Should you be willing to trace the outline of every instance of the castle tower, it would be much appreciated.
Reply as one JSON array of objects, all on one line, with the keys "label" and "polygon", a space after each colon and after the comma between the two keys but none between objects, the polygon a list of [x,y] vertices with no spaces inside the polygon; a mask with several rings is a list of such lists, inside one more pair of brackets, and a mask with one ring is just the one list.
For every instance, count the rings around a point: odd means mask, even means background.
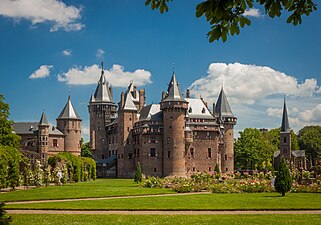
[{"label": "castle tower", "polygon": [[117,165],[118,163],[117,172],[117,177],[134,177],[135,170],[136,164],[135,166],[134,160],[132,156],[134,155],[132,136],[132,130],[137,119],[137,114],[139,109],[139,105],[137,100],[138,98],[138,92],[136,92],[136,88],[132,89],[133,85],[132,81],[126,92],[121,94],[121,100],[119,104],[118,119],[118,142],[119,146],[118,151],[118,158]]},{"label": "castle tower", "polygon": [[291,134],[289,124],[287,110],[285,97],[284,99],[284,103],[282,120],[280,136],[280,151],[281,157],[284,157],[285,159],[290,161],[291,159]]},{"label": "castle tower", "polygon": [[117,105],[113,102],[112,93],[112,88],[108,83],[105,77],[104,72],[103,63],[102,61],[102,66],[101,75],[96,89],[94,95],[91,96],[88,107],[90,118],[90,141],[94,159],[102,159],[107,158],[108,154],[107,138],[107,134],[105,129],[106,125],[110,124],[115,118],[115,114],[117,109]]},{"label": "castle tower", "polygon": [[236,125],[237,119],[233,114],[231,109],[224,91],[222,86],[222,88],[215,106],[215,111],[213,108],[214,115],[217,116],[218,122],[220,124],[221,132],[221,142],[220,146],[221,160],[221,172],[234,172],[234,126]]},{"label": "castle tower", "polygon": [[68,99],[68,100],[62,111],[56,120],[57,122],[57,128],[65,135],[64,146],[64,151],[73,153],[74,154],[79,156],[81,152],[81,148],[80,144],[81,138],[81,122],[82,120],[79,115],[75,110],[72,104],[70,99],[70,95],[69,94]]},{"label": "castle tower", "polygon": [[163,138],[164,142],[164,146],[163,159],[163,176],[177,176],[182,177],[186,176],[185,165],[185,158],[184,154],[185,150],[185,144],[184,140],[185,136],[184,132],[185,130],[185,118],[186,112],[188,108],[188,102],[183,98],[178,86],[178,85],[174,71],[170,83],[169,83],[167,92],[160,103],[160,107],[163,112],[163,130],[164,134]]},{"label": "castle tower", "polygon": [[41,118],[38,124],[38,147],[41,158],[42,159],[43,159],[47,158],[47,154],[49,149],[48,140],[49,142],[49,126],[50,126],[45,114],[45,113],[43,110],[41,117]]}]

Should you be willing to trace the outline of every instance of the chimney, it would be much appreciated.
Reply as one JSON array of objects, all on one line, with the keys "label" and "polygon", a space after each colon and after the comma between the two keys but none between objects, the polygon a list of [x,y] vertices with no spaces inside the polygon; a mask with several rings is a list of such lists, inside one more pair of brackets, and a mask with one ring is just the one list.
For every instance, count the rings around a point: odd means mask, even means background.
[{"label": "chimney", "polygon": [[162,94],[162,100],[165,98],[166,94],[167,93],[163,91]]},{"label": "chimney", "polygon": [[186,98],[190,98],[190,91],[191,90],[187,89],[186,94]]},{"label": "chimney", "polygon": [[[139,89],[139,109],[140,111],[145,104],[145,90],[141,89],[140,91]],[[136,88],[134,85],[134,90],[136,90]]]},{"label": "chimney", "polygon": [[124,98],[124,92],[121,92],[120,108],[122,109],[124,106],[124,100],[125,96]]},{"label": "chimney", "polygon": [[213,109],[212,114],[215,118],[215,102],[213,102]]}]

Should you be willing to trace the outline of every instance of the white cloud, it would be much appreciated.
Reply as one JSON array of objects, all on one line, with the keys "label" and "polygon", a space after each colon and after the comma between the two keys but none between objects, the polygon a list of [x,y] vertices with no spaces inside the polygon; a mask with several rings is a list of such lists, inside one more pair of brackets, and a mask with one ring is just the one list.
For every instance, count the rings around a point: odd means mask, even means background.
[{"label": "white cloud", "polygon": [[76,31],[81,29],[85,26],[78,21],[81,17],[81,13],[82,9],[78,7],[72,5],[68,6],[60,0],[0,0],[0,15],[7,17],[12,18],[16,21],[22,19],[29,20],[34,28],[36,24],[49,22],[54,23],[50,30],[52,32],[60,30],[58,29],[63,29],[66,31]]},{"label": "white cloud", "polygon": [[274,95],[286,95],[304,97],[312,96],[317,91],[318,87],[316,79],[306,79],[303,83],[299,83],[295,77],[283,73],[266,66],[249,65],[237,63],[228,64],[222,63],[213,63],[209,65],[208,75],[193,82],[189,88],[194,96],[202,96],[208,99],[211,99],[218,94],[224,79],[224,88],[228,94],[232,102],[239,102],[249,104],[253,104],[258,101]]},{"label": "white cloud", "polygon": [[98,58],[102,58],[105,53],[106,52],[102,49],[97,49],[96,57]]},{"label": "white cloud", "polygon": [[66,56],[71,56],[72,54],[72,50],[70,49],[66,49],[62,51],[62,54]]},{"label": "white cloud", "polygon": [[[138,69],[133,72],[124,71],[124,67],[120,65],[114,64],[111,69],[105,71],[105,75],[107,79],[113,87],[127,87],[132,79],[136,85],[140,86],[152,83],[151,78],[151,73],[143,69]],[[83,67],[76,66],[70,69],[66,72],[58,75],[58,81],[65,82],[70,85],[86,85],[95,84],[98,82],[101,72],[101,68],[96,64],[92,65]]]},{"label": "white cloud", "polygon": [[310,123],[320,123],[321,121],[321,104],[319,104],[314,107],[310,109],[308,109],[304,111],[299,113],[299,117],[305,122]]},{"label": "white cloud", "polygon": [[29,79],[35,79],[48,77],[50,74],[50,72],[53,67],[53,65],[41,65],[39,69],[33,72],[29,77]]},{"label": "white cloud", "polygon": [[251,17],[255,17],[258,18],[263,16],[260,11],[259,9],[252,8],[245,10],[246,11],[242,14],[245,16]]}]

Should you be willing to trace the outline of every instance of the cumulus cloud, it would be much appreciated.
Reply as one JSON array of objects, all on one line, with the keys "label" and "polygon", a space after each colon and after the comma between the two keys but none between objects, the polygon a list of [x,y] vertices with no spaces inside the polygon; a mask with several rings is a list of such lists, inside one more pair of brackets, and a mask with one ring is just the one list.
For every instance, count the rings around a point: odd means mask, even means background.
[{"label": "cumulus cloud", "polygon": [[254,17],[258,18],[263,16],[260,11],[259,9],[252,8],[245,10],[246,11],[242,14],[245,16],[250,17]]},{"label": "cumulus cloud", "polygon": [[224,88],[233,102],[239,102],[249,104],[253,104],[258,101],[274,95],[288,95],[302,97],[312,96],[318,89],[317,80],[312,78],[308,79],[301,83],[294,77],[278,71],[266,66],[249,65],[237,63],[226,64],[224,63],[213,63],[209,65],[208,71],[208,75],[193,82],[189,88],[194,96],[202,96],[208,99],[211,99],[218,94],[224,79]]},{"label": "cumulus cloud", "polygon": [[102,58],[105,53],[106,52],[102,49],[97,49],[96,57],[98,58]]},{"label": "cumulus cloud", "polygon": [[33,72],[29,77],[29,79],[36,79],[48,77],[50,74],[50,72],[53,67],[53,65],[44,65],[40,66],[40,68]]},{"label": "cumulus cloud", "polygon": [[308,109],[304,111],[299,113],[299,117],[305,122],[310,123],[321,123],[321,104],[319,104],[314,107],[310,109]]},{"label": "cumulus cloud", "polygon": [[66,56],[71,56],[72,54],[72,50],[70,49],[66,49],[62,51],[62,54]]},{"label": "cumulus cloud", "polygon": [[16,21],[23,19],[27,20],[31,22],[33,29],[37,24],[49,22],[54,23],[50,30],[52,32],[62,29],[66,31],[78,31],[85,26],[78,21],[81,17],[82,8],[71,5],[68,6],[63,2],[59,0],[0,0],[0,15],[7,17],[12,18]]},{"label": "cumulus cloud", "polygon": [[[143,69],[138,69],[132,72],[125,71],[124,67],[120,65],[114,64],[111,69],[105,71],[105,75],[108,81],[115,87],[127,87],[132,79],[136,85],[140,86],[152,83],[151,78],[151,73]],[[101,72],[101,68],[96,64],[92,65],[83,67],[76,66],[70,69],[66,72],[58,75],[58,81],[65,82],[70,85],[86,85],[95,84],[98,82]]]}]

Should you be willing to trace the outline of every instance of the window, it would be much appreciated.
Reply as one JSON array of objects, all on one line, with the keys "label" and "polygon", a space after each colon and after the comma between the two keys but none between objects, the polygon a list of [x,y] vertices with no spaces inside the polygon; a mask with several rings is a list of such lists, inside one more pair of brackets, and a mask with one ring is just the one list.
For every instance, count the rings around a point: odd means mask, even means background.
[{"label": "window", "polygon": [[139,149],[137,149],[137,158],[139,155]]},{"label": "window", "polygon": [[192,158],[194,158],[194,148],[190,148],[190,153]]},{"label": "window", "polygon": [[193,170],[194,173],[195,171],[195,167],[194,166],[192,170]]},{"label": "window", "polygon": [[166,143],[170,143],[170,137],[167,137],[167,139]]},{"label": "window", "polygon": [[227,155],[224,156],[226,161],[227,161]]},{"label": "window", "polygon": [[130,130],[130,128],[128,126],[127,129],[128,133]]},{"label": "window", "polygon": [[58,147],[58,140],[57,139],[53,139],[53,147]]},{"label": "window", "polygon": [[128,159],[132,159],[133,158],[133,154],[132,153],[128,153]]},{"label": "window", "polygon": [[171,158],[171,151],[168,151],[168,158]]},{"label": "window", "polygon": [[211,167],[209,167],[209,172],[211,172]]},{"label": "window", "polygon": [[105,158],[103,153],[102,158],[103,160]]},{"label": "window", "polygon": [[287,143],[287,140],[285,136],[284,139],[284,143]]},{"label": "window", "polygon": [[208,158],[212,158],[212,153],[211,148],[208,148],[208,152],[207,156]]},{"label": "window", "polygon": [[156,157],[156,149],[154,148],[150,148],[149,156],[152,157]]},{"label": "window", "polygon": [[155,167],[154,170],[155,173],[157,171]]}]

